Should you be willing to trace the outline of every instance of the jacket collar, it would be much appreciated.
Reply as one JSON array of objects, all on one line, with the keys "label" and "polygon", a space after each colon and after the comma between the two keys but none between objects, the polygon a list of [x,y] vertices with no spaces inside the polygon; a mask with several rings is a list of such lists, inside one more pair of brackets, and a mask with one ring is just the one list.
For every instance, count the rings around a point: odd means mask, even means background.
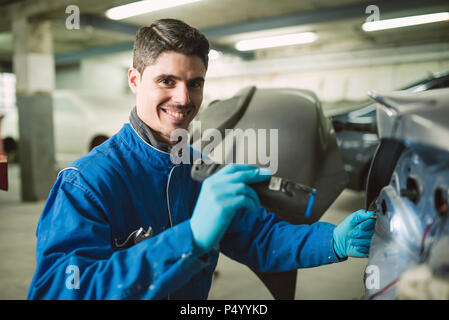
[{"label": "jacket collar", "polygon": [[[147,162],[152,166],[160,170],[169,170],[175,165],[171,158],[172,146],[170,145],[158,142],[154,137],[151,130],[143,121],[138,118],[135,106],[130,115],[130,123],[123,126],[121,136],[122,142],[129,146],[130,150],[138,156],[144,163]],[[182,157],[184,148],[188,148],[189,162],[191,165],[194,160],[205,156],[188,144],[182,148],[178,148],[178,157]]]},{"label": "jacket collar", "polygon": [[125,123],[119,135],[121,142],[128,146],[130,151],[136,155],[142,162],[147,164],[159,170],[167,171],[171,169],[174,165],[171,160],[171,156],[169,152],[162,151],[156,148],[150,144],[142,137],[136,131],[129,123]]},{"label": "jacket collar", "polygon": [[152,129],[148,126],[138,117],[136,107],[136,105],[132,110],[129,117],[130,124],[139,136],[146,142],[157,149],[164,152],[171,152],[171,145],[157,141],[153,134]]}]

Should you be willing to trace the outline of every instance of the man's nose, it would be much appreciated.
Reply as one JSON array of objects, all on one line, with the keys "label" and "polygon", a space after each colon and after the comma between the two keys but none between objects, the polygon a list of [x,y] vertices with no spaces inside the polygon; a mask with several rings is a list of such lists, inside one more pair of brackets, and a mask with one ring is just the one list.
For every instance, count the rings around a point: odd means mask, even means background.
[{"label": "man's nose", "polygon": [[176,87],[175,92],[173,96],[173,102],[179,105],[186,105],[190,103],[190,93],[187,86],[185,84],[181,84]]}]

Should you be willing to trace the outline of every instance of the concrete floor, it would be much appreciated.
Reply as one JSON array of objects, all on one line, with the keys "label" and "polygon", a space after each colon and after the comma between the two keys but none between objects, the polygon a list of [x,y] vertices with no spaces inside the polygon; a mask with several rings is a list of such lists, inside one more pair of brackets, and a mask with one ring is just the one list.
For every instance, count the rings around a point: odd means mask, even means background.
[{"label": "concrete floor", "polygon": [[[34,203],[20,203],[20,172],[18,166],[10,165],[8,170],[10,188],[8,192],[0,191],[0,300],[11,299],[26,299],[29,284],[33,276],[35,265],[35,232],[38,220],[46,201]],[[344,262],[325,266],[299,270],[298,274],[296,294],[295,298],[303,300],[312,299],[359,299],[364,296],[363,275],[367,259],[350,259]],[[217,268],[218,276],[214,278],[208,299],[273,299],[269,292],[256,275],[245,266],[232,260],[221,254]],[[320,220],[337,224],[343,220],[348,214],[363,207],[364,199],[364,194],[345,190]]]}]

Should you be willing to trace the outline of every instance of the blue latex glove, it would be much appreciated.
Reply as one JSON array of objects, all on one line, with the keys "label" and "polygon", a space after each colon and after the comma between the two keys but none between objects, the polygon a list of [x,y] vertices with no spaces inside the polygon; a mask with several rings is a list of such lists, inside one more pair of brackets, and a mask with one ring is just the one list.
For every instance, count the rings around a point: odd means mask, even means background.
[{"label": "blue latex glove", "polygon": [[334,250],[338,257],[342,259],[348,257],[368,257],[371,239],[374,233],[374,229],[376,221],[373,211],[358,210],[350,215],[334,229],[333,237],[334,245]]},{"label": "blue latex glove", "polygon": [[260,169],[253,165],[241,164],[229,164],[204,180],[190,223],[196,247],[201,253],[205,253],[209,251],[221,240],[232,220],[236,212],[241,209],[253,210],[261,206],[260,201],[256,192],[246,184],[267,180],[272,175],[269,169]]}]

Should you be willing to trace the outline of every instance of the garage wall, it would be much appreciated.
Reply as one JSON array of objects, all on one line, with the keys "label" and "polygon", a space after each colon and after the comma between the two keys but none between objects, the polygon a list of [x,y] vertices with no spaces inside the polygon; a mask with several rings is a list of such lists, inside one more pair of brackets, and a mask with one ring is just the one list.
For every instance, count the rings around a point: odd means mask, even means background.
[{"label": "garage wall", "polygon": [[206,82],[205,99],[210,100],[229,96],[245,86],[255,85],[261,87],[295,87],[308,89],[314,91],[323,102],[358,101],[366,99],[366,91],[371,90],[393,90],[399,88],[435,72],[449,71],[449,45],[445,44],[404,48],[395,48],[372,51],[326,54],[291,58],[280,60],[262,60],[251,62],[223,61],[212,62],[208,74],[208,78]]},{"label": "garage wall", "polygon": [[249,76],[239,76],[219,78],[211,78],[207,80],[205,92],[207,99],[215,99],[229,96],[245,86],[255,85],[259,87],[294,87],[308,89],[314,91],[320,98],[323,102],[336,102],[348,100],[353,101],[359,101],[367,98],[366,92],[373,89],[378,90],[393,90],[404,86],[418,79],[426,77],[430,72],[449,71],[449,59],[442,61],[432,61],[415,63],[382,65],[384,66],[332,69],[328,70],[288,73],[272,73],[263,75]]},{"label": "garage wall", "polygon": [[127,82],[127,70],[122,66],[108,62],[104,62],[93,59],[87,59],[82,61],[81,66],[81,72],[84,84],[84,88],[98,92],[102,92],[114,94],[123,93],[121,94],[126,94]]},{"label": "garage wall", "polygon": [[56,68],[56,75],[55,88],[56,90],[65,89],[75,90],[83,88],[83,84],[80,69],[80,64],[74,64],[72,65],[64,66],[60,66]]},{"label": "garage wall", "polygon": [[105,62],[105,58],[91,58],[82,60],[78,65],[59,67],[56,70],[56,89],[64,89],[90,91],[107,94],[121,94],[125,95],[132,94],[128,88],[127,79],[127,67],[123,66],[120,60],[108,59]]}]

